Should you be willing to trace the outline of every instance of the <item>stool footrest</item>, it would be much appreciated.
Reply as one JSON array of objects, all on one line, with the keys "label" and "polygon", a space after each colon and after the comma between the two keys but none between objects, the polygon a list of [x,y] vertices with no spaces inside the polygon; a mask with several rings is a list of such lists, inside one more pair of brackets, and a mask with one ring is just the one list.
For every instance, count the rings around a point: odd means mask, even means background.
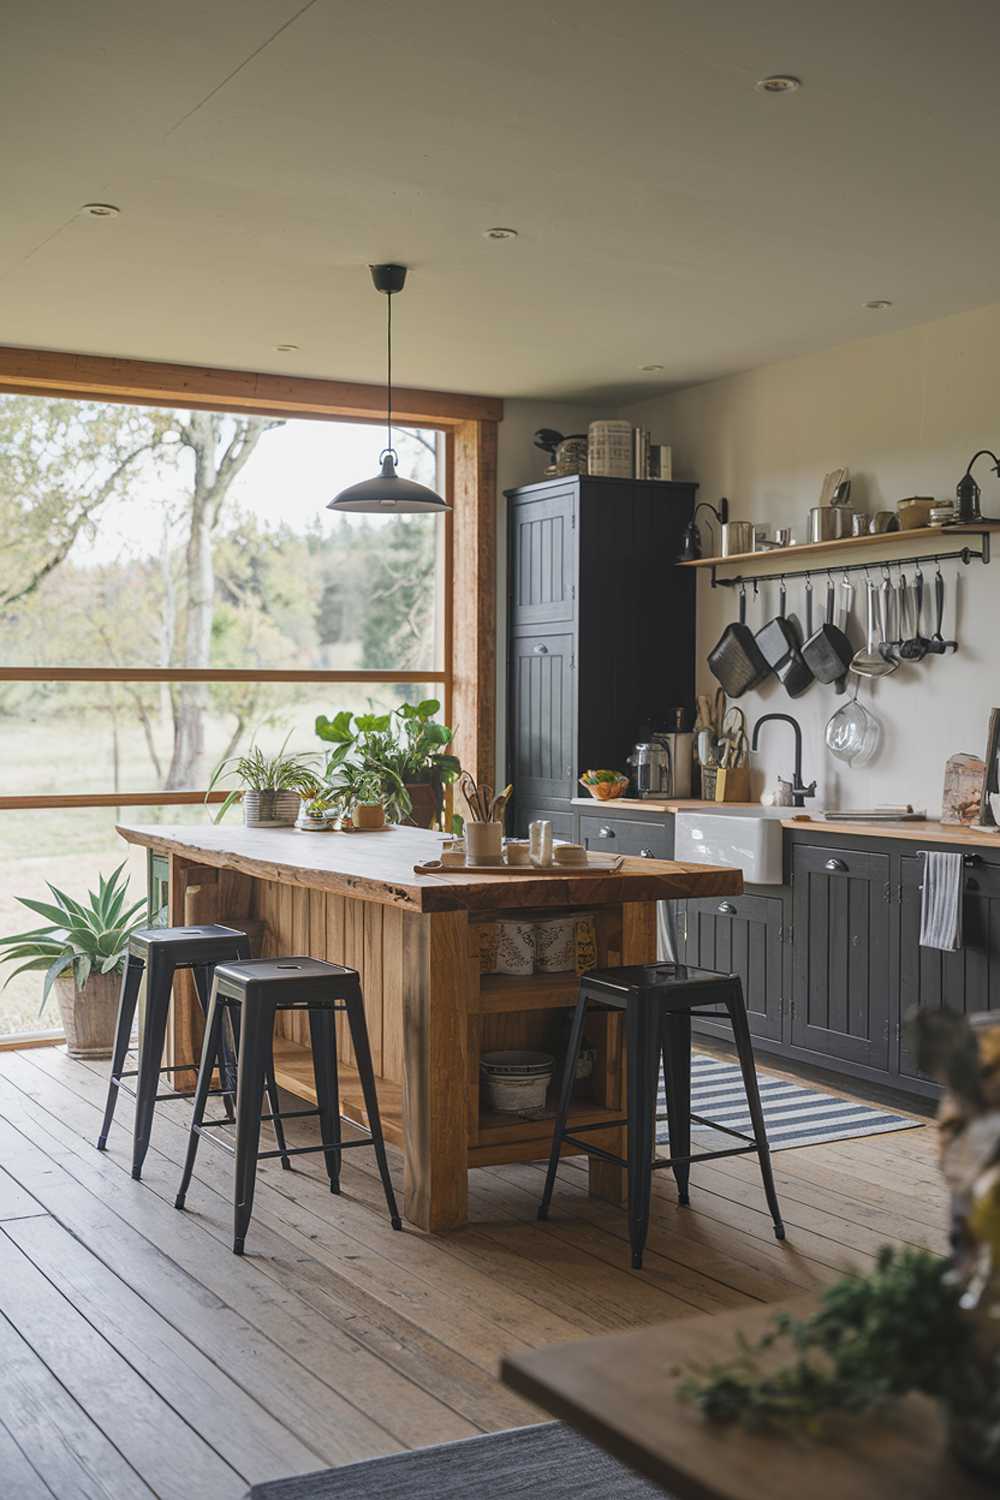
[{"label": "stool footrest", "polygon": [[332,1151],[341,1152],[345,1150],[357,1147],[371,1147],[374,1143],[372,1139],[366,1139],[341,1142],[336,1144],[330,1143],[312,1146],[287,1148],[284,1152],[277,1150],[259,1151],[256,1159],[261,1160],[276,1157]]},{"label": "stool footrest", "polygon": [[561,1139],[560,1144],[567,1143],[577,1146],[580,1150],[620,1167],[627,1168],[628,1164],[627,1160],[589,1142],[584,1142],[567,1133]]},{"label": "stool footrest", "polygon": [[651,1165],[653,1170],[688,1165],[695,1165],[700,1162],[716,1160],[737,1155],[755,1153],[759,1150],[755,1143],[747,1146],[737,1147],[711,1152],[704,1152],[693,1155],[663,1158],[655,1158]]},{"label": "stool footrest", "polygon": [[[627,1126],[628,1122],[627,1118],[574,1125],[573,1130],[574,1134],[605,1130]],[[568,1138],[568,1133],[563,1130],[561,1138]]]},{"label": "stool footrest", "polygon": [[740,1140],[753,1143],[756,1148],[757,1143],[755,1138],[743,1132],[737,1131],[706,1118],[692,1113],[689,1118],[693,1122],[728,1135]]}]

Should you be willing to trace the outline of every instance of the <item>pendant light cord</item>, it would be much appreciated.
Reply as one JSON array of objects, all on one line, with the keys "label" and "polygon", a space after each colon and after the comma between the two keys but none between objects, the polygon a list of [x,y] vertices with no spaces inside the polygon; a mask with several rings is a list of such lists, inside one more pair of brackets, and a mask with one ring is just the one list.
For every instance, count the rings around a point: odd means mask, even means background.
[{"label": "pendant light cord", "polygon": [[392,438],[392,292],[387,294],[387,448],[389,453],[393,453]]}]

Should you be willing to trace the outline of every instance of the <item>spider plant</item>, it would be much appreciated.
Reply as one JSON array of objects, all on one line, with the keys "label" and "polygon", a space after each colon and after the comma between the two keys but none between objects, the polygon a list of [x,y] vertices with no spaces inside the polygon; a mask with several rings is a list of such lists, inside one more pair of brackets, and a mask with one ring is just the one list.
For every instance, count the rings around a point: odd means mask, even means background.
[{"label": "spider plant", "polygon": [[98,892],[88,891],[89,905],[82,904],[47,882],[54,901],[50,903],[19,897],[18,902],[47,921],[48,925],[0,939],[0,962],[14,963],[23,960],[6,981],[5,988],[18,975],[27,971],[45,972],[39,1015],[43,1011],[55,979],[71,967],[78,991],[83,991],[92,973],[106,974],[122,966],[131,933],[145,922],[145,899],[126,905],[129,876],[122,877],[124,862],[108,877],[99,877]]},{"label": "spider plant", "polygon": [[262,792],[293,791],[304,797],[313,797],[320,791],[320,782],[309,766],[318,757],[313,753],[286,754],[287,738],[274,755],[268,755],[258,746],[252,744],[245,754],[232,755],[219,763],[211,777],[208,792],[212,792],[220,781],[235,779],[239,784],[231,790],[221,805],[213,821],[217,824],[245,791]]}]

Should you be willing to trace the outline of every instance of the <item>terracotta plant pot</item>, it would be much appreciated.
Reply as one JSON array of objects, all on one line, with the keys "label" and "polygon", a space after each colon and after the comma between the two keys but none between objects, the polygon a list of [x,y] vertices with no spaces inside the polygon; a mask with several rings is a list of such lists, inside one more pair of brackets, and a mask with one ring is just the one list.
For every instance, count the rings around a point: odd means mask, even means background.
[{"label": "terracotta plant pot", "polygon": [[370,831],[376,830],[385,826],[385,810],[383,805],[379,803],[357,803],[354,808],[352,816],[354,828]]},{"label": "terracotta plant pot", "polygon": [[405,821],[412,826],[431,828],[437,820],[438,812],[438,794],[436,786],[429,782],[405,784],[412,803],[412,811]]},{"label": "terracotta plant pot", "polygon": [[102,975],[92,973],[82,991],[78,989],[75,979],[70,975],[57,977],[54,985],[61,1013],[69,1056],[80,1058],[109,1058],[112,1054],[121,978],[117,971]]}]

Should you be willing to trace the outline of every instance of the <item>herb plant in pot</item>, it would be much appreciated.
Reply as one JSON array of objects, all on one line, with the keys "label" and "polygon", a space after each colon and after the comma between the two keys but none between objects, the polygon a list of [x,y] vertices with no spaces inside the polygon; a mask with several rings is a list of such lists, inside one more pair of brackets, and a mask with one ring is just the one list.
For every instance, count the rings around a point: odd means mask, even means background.
[{"label": "herb plant in pot", "polygon": [[311,753],[286,754],[287,739],[275,755],[267,755],[257,746],[252,745],[246,754],[227,757],[215,768],[208,789],[211,793],[221,781],[235,779],[240,784],[231,790],[221,805],[214,821],[219,822],[234,803],[242,797],[245,827],[285,827],[294,825],[302,798],[316,795],[320,784],[310,765],[316,757]]},{"label": "herb plant in pot", "polygon": [[368,772],[361,775],[355,789],[352,813],[353,825],[360,830],[375,831],[384,827],[386,819],[381,780],[377,773]]},{"label": "herb plant in pot", "polygon": [[112,1052],[121,972],[132,931],[145,924],[145,899],[126,905],[129,876],[122,879],[123,863],[108,877],[100,877],[97,892],[88,892],[88,904],[80,903],[50,884],[52,903],[18,897],[20,904],[46,919],[47,925],[0,939],[0,962],[19,963],[6,984],[23,971],[44,972],[40,1016],[54,986],[60,1007],[69,1056],[85,1058],[107,1058]]},{"label": "herb plant in pot", "polygon": [[459,761],[448,749],[453,737],[453,730],[434,719],[440,708],[439,700],[427,699],[416,705],[405,703],[391,713],[355,715],[349,710],[338,711],[332,719],[320,715],[316,722],[316,734],[333,747],[327,758],[326,777],[333,780],[346,765],[379,775],[387,820],[431,827],[441,816],[444,786],[457,778],[461,769]]}]

